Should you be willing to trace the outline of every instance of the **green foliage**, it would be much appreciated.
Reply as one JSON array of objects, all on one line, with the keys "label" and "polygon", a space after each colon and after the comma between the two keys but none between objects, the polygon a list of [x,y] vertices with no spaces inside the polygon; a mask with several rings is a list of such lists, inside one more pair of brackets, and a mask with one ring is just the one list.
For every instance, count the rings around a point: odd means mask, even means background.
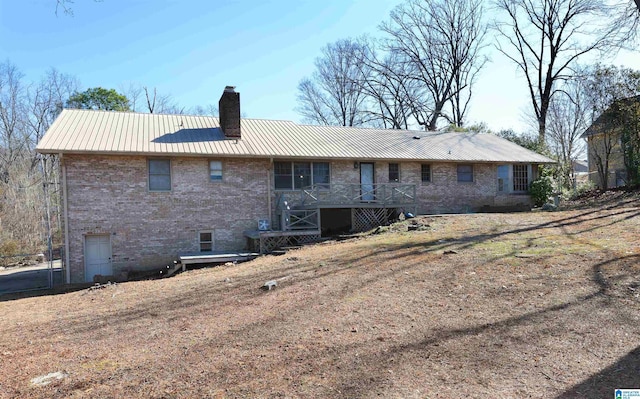
[{"label": "green foliage", "polygon": [[454,124],[449,125],[446,130],[448,132],[457,132],[476,133],[480,133],[491,132],[486,123],[482,122],[467,126],[458,126]]},{"label": "green foliage", "polygon": [[546,175],[541,175],[540,177],[532,182],[530,186],[529,192],[533,201],[535,206],[540,207],[546,203],[553,192],[553,181],[550,176]]},{"label": "green foliage", "polygon": [[72,108],[99,110],[118,111],[130,111],[130,103],[128,98],[124,95],[119,93],[113,89],[108,90],[101,87],[96,88],[90,88],[83,92],[77,92],[70,96],[67,102],[67,107]]},{"label": "green foliage", "polygon": [[612,140],[618,139],[620,146],[627,175],[626,183],[629,185],[637,185],[640,181],[640,97],[636,96],[616,101],[599,117],[601,129],[613,135]]},{"label": "green foliage", "polygon": [[574,199],[583,195],[588,192],[592,191],[597,188],[596,187],[594,183],[590,180],[587,180],[587,181],[577,186],[575,190],[573,190],[572,196],[569,198]]},{"label": "green foliage", "polygon": [[512,130],[501,130],[495,134],[499,136],[534,152],[548,156],[551,156],[551,152],[547,146],[544,142],[540,142],[537,136],[524,134],[518,134]]}]

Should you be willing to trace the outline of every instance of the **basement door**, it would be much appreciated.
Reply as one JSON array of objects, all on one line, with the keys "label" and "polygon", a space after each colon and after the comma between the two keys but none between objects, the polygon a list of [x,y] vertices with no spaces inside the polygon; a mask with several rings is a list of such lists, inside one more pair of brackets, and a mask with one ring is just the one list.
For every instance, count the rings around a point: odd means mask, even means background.
[{"label": "basement door", "polygon": [[85,282],[93,282],[94,276],[96,275],[109,276],[113,274],[111,259],[111,248],[110,235],[87,235],[85,238]]},{"label": "basement door", "polygon": [[374,180],[374,163],[360,163],[360,173],[361,195],[361,201],[375,201]]}]

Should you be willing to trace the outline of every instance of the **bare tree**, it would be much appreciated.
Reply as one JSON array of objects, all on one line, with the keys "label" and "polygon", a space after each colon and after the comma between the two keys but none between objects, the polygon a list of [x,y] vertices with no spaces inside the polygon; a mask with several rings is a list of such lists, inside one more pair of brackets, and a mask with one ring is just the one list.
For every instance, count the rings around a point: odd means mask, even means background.
[{"label": "bare tree", "polygon": [[126,96],[129,101],[131,111],[136,112],[148,113],[171,114],[181,114],[187,112],[186,107],[181,106],[176,102],[171,94],[159,94],[156,87],[151,88],[130,81],[127,86],[121,86],[121,92]]},{"label": "bare tree", "polygon": [[356,40],[344,39],[328,45],[322,50],[322,56],[316,59],[315,64],[316,69],[310,78],[303,79],[298,86],[298,105],[296,109],[306,121],[316,124],[327,125],[356,126],[364,124],[368,121],[364,108],[364,104],[366,97],[362,87],[362,81],[368,79],[368,70],[362,67],[363,53],[368,49]]},{"label": "bare tree", "polygon": [[69,94],[76,89],[75,79],[51,69],[39,84],[24,85],[22,75],[16,66],[7,61],[0,66],[0,254],[31,253],[42,250],[43,236],[50,238],[49,232],[44,230],[43,225],[58,227],[60,218],[56,218],[53,225],[49,224],[50,218],[46,216],[44,210],[50,199],[57,203],[58,191],[49,189],[52,182],[49,177],[55,178],[57,169],[53,161],[37,155],[34,150],[36,144],[61,110]]},{"label": "bare tree", "polygon": [[68,98],[78,90],[79,84],[76,78],[70,75],[63,74],[53,68],[47,71],[45,75],[38,84],[31,85],[27,91],[26,106],[26,123],[29,129],[29,150],[34,152],[36,143],[37,144],[62,110]]},{"label": "bare tree", "polygon": [[[386,42],[386,48],[389,52],[399,55],[398,63],[403,64],[401,69],[407,71],[407,77],[416,83],[416,88],[409,99],[413,116],[417,122],[428,130],[435,130],[439,119],[443,117],[451,123],[462,125],[471,94],[470,89],[478,73],[486,61],[480,54],[487,27],[482,22],[483,8],[480,0],[462,0],[458,1],[436,0],[432,1],[420,0],[409,0],[392,11],[390,22],[381,24],[381,30],[388,34],[389,38]],[[451,114],[444,111],[447,104],[451,105]]]},{"label": "bare tree", "polygon": [[640,72],[632,69],[597,64],[583,70],[580,74],[581,83],[585,91],[591,126],[586,130],[585,135],[589,142],[589,154],[590,160],[595,166],[598,173],[601,188],[607,189],[610,164],[615,160],[611,157],[616,153],[615,148],[621,141],[620,133],[633,117],[633,113],[629,114],[628,110],[636,111],[637,97],[640,93]]},{"label": "bare tree", "polygon": [[565,84],[563,90],[554,97],[549,108],[547,127],[547,142],[549,147],[554,153],[559,163],[558,171],[560,184],[564,187],[570,189],[575,181],[574,169],[573,165],[584,153],[584,145],[581,136],[589,124],[591,111],[588,99],[581,81],[575,78]]},{"label": "bare tree", "polygon": [[412,92],[414,81],[410,80],[408,71],[402,69],[405,64],[398,61],[398,53],[389,52],[379,56],[375,48],[376,43],[367,40],[363,38],[361,43],[365,43],[368,49],[364,54],[361,64],[361,68],[366,68],[369,77],[361,81],[361,88],[367,97],[367,101],[364,112],[368,115],[371,124],[378,127],[392,129],[408,129],[411,117],[410,96]]},{"label": "bare tree", "polygon": [[147,105],[146,110],[150,113],[173,114],[180,114],[184,113],[185,109],[176,104],[171,95],[167,94],[163,95],[158,95],[157,90],[154,86],[153,91],[149,90],[145,85],[143,89],[145,95],[146,105]]},{"label": "bare tree", "polygon": [[143,88],[140,84],[133,82],[129,82],[125,85],[123,83],[120,87],[119,92],[126,96],[129,101],[130,109],[134,112],[140,112],[141,109],[143,109],[144,105],[141,100]]},{"label": "bare tree", "polygon": [[551,101],[557,90],[558,83],[569,78],[573,74],[572,67],[578,59],[588,53],[612,49],[619,45],[621,38],[629,32],[623,24],[616,24],[610,16],[627,5],[626,1],[614,3],[604,0],[546,0],[542,1],[520,0],[496,0],[497,8],[503,12],[502,19],[497,20],[495,27],[506,44],[498,42],[497,49],[516,64],[519,69],[524,73],[534,114],[537,122],[539,141],[544,142],[547,128],[547,118]]},{"label": "bare tree", "polygon": [[23,76],[16,66],[8,61],[0,64],[0,181],[9,182],[13,165],[25,154],[28,148],[25,125],[24,98],[26,93],[22,81]]},{"label": "bare tree", "polygon": [[212,104],[207,104],[203,106],[200,105],[193,107],[188,110],[188,113],[193,115],[208,116],[216,116],[216,118],[219,114],[219,111],[217,106]]},{"label": "bare tree", "polygon": [[608,190],[609,171],[609,167],[614,147],[616,143],[615,136],[611,130],[602,130],[597,136],[595,135],[587,137],[589,144],[589,157],[591,162],[595,165],[598,176],[600,189]]}]

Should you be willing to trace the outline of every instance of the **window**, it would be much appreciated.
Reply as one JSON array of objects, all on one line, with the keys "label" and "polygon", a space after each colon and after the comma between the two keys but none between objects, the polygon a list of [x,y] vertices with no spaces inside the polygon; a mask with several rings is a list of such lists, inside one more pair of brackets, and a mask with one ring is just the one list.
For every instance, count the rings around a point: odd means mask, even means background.
[{"label": "window", "polygon": [[328,188],[330,183],[330,168],[328,162],[274,162],[274,178],[276,190],[285,190],[300,189],[308,187],[313,184],[324,188]]},{"label": "window", "polygon": [[294,176],[294,189],[301,189],[307,187],[311,185],[311,164],[308,162],[293,162]]},{"label": "window", "polygon": [[275,162],[274,165],[275,189],[293,189],[293,183],[292,164],[289,162]]},{"label": "window", "polygon": [[528,173],[528,165],[515,164],[513,167],[513,192],[521,192],[528,191],[529,186]]},{"label": "window", "polygon": [[223,176],[222,169],[222,162],[220,161],[210,161],[209,163],[210,175],[210,180],[213,181],[221,181]]},{"label": "window", "polygon": [[457,178],[458,182],[473,182],[473,165],[458,165],[457,168]]},{"label": "window", "polygon": [[329,188],[330,178],[330,170],[329,163],[325,162],[320,162],[318,163],[313,163],[313,184],[327,189]]},{"label": "window", "polygon": [[497,180],[498,186],[497,188],[498,192],[505,192],[509,190],[509,165],[499,165],[497,168]]},{"label": "window", "polygon": [[528,191],[531,172],[531,165],[523,164],[514,164],[510,165],[497,165],[497,191],[504,193],[522,193]]},{"label": "window", "polygon": [[400,175],[399,164],[397,163],[389,163],[389,182],[399,182],[400,180]]},{"label": "window", "polygon": [[431,182],[431,165],[427,164],[422,164],[421,167],[421,178],[422,182]]},{"label": "window", "polygon": [[148,186],[150,191],[171,191],[171,171],[170,160],[152,159],[148,159],[148,169],[149,175]]},{"label": "window", "polygon": [[203,231],[199,233],[199,242],[200,252],[209,252],[213,250],[213,231]]}]

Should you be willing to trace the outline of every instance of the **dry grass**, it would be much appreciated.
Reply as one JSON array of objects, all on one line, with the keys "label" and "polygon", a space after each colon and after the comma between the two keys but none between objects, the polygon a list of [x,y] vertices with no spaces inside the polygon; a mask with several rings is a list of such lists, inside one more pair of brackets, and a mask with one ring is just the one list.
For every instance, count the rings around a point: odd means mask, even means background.
[{"label": "dry grass", "polygon": [[[208,398],[258,397],[537,398],[612,398],[614,388],[640,387],[640,204],[636,201],[609,208],[581,209],[550,213],[505,214],[427,217],[417,220],[430,227],[423,231],[406,232],[406,224],[395,225],[380,234],[340,243],[331,242],[301,249],[280,257],[264,257],[245,264],[190,271],[171,279],[125,283],[104,289],[0,302],[0,397],[73,398],[95,397]],[[56,371],[65,371],[69,377],[44,387],[32,387],[29,379]],[[267,292],[258,289],[266,280],[280,278],[277,289]]]}]

